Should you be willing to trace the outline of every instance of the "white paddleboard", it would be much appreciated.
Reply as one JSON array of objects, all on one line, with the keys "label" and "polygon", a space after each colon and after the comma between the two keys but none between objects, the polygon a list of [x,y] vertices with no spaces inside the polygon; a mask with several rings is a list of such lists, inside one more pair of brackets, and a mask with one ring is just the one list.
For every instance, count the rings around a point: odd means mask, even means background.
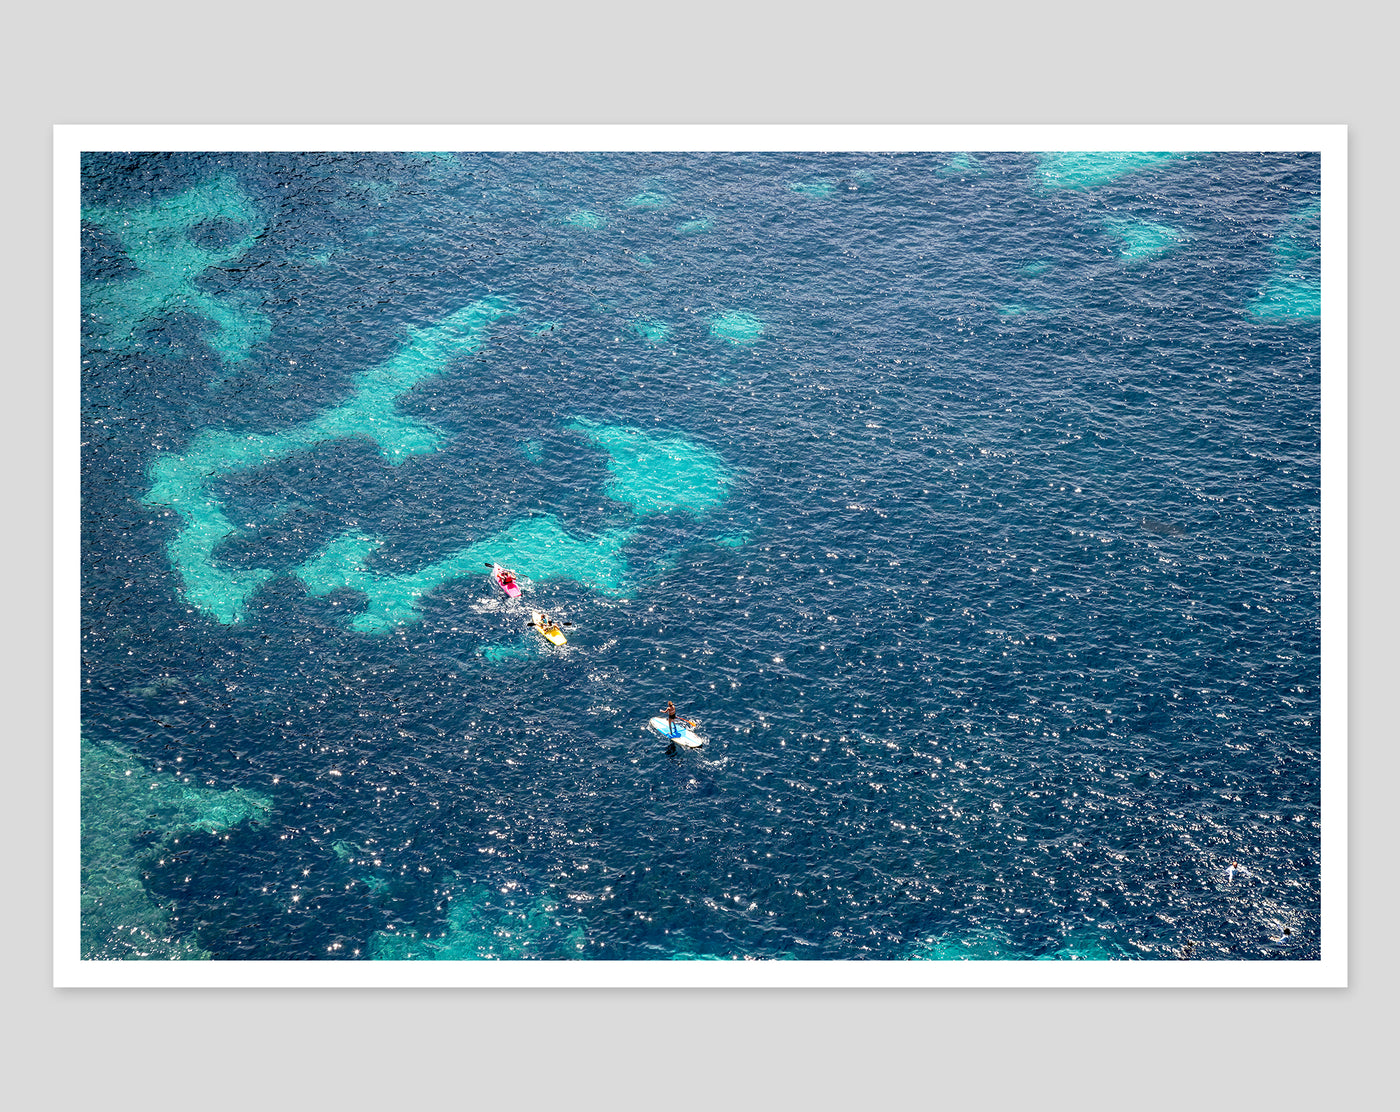
[{"label": "white paddleboard", "polygon": [[676,722],[676,733],[673,734],[665,716],[658,716],[650,719],[650,725],[656,732],[673,741],[676,745],[689,748],[697,748],[705,743],[705,739],[694,732],[678,718]]}]

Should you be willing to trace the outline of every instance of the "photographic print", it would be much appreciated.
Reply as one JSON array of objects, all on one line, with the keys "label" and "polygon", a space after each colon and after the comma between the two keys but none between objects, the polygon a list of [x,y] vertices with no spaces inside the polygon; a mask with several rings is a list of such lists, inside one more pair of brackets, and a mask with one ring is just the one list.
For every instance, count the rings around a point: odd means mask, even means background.
[{"label": "photographic print", "polygon": [[1286,129],[263,129],[56,128],[57,385],[56,980],[83,984],[1345,984],[1345,444],[1344,129]]}]

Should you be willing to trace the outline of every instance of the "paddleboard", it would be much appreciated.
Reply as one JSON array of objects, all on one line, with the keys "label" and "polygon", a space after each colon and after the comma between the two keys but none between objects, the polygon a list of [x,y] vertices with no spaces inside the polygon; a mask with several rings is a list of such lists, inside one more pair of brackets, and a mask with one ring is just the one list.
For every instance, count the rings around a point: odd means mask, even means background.
[{"label": "paddleboard", "polygon": [[492,577],[497,586],[510,598],[519,598],[522,592],[518,582],[507,583],[503,581],[502,576],[505,570],[498,565],[493,565]]},{"label": "paddleboard", "polygon": [[658,716],[650,719],[650,725],[655,731],[673,741],[676,745],[691,748],[697,748],[704,744],[705,740],[697,734],[681,720],[677,718],[676,725],[677,733],[673,735],[666,716]]},{"label": "paddleboard", "polygon": [[542,626],[543,612],[533,611],[530,625],[538,632],[553,644],[560,646],[567,645],[565,636],[557,625]]}]

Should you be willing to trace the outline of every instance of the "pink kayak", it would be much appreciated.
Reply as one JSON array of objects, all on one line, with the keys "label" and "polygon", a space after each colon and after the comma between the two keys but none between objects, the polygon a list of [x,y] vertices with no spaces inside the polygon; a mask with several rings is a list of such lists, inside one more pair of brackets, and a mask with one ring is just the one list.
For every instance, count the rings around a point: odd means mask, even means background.
[{"label": "pink kayak", "polygon": [[500,589],[510,598],[520,598],[522,591],[513,573],[493,563],[492,568],[492,578]]}]

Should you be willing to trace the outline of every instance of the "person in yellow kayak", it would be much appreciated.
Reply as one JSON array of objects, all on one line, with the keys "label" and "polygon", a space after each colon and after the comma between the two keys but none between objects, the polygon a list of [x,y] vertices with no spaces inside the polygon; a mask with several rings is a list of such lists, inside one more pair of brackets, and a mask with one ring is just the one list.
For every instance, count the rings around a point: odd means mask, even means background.
[{"label": "person in yellow kayak", "polygon": [[545,612],[537,611],[532,613],[532,620],[529,624],[547,639],[556,644],[562,645],[566,643],[559,623],[552,620]]}]

